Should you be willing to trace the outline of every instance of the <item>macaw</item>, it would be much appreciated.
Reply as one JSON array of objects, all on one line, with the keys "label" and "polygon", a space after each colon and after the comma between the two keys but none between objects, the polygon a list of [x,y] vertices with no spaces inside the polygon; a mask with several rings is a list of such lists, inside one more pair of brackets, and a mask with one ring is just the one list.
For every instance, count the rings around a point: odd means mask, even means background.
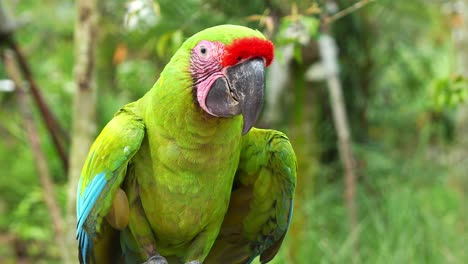
[{"label": "macaw", "polygon": [[279,131],[253,128],[262,108],[265,86],[265,69],[274,58],[274,45],[258,31],[236,25],[222,25],[203,30],[185,41],[166,66],[154,86],[140,99],[121,108],[103,129],[91,147],[81,174],[77,190],[77,237],[80,263],[249,263],[259,255],[262,263],[267,263],[277,254],[291,221],[296,180],[296,158],[288,138]]}]

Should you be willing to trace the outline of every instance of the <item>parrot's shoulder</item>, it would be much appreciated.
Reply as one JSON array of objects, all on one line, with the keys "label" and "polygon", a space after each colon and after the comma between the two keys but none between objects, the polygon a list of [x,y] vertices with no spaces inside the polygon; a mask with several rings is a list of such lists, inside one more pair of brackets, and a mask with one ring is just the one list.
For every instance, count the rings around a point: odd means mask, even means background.
[{"label": "parrot's shoulder", "polygon": [[[85,164],[83,168],[81,177],[85,179],[90,177],[93,178],[100,173],[113,171],[118,168],[131,156],[139,149],[145,133],[145,125],[143,119],[134,113],[132,105],[127,105],[119,110],[103,129],[92,145]],[[105,176],[108,178],[109,174]]]},{"label": "parrot's shoulder", "polygon": [[253,128],[247,135],[243,137],[243,152],[241,156],[241,163],[243,171],[250,175],[258,171],[259,168],[269,168],[276,176],[289,181],[295,182],[296,178],[296,171],[297,165],[296,156],[290,142],[288,137],[282,132],[270,129],[263,129]]}]

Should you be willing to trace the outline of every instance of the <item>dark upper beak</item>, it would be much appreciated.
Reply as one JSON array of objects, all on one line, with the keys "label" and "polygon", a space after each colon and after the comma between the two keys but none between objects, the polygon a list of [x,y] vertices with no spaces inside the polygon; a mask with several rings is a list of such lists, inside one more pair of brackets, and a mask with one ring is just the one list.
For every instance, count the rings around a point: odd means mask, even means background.
[{"label": "dark upper beak", "polygon": [[245,135],[254,125],[262,109],[265,85],[265,64],[263,59],[259,58],[253,58],[227,68],[225,77],[218,78],[212,86],[206,99],[206,105],[209,111],[213,114],[220,117],[231,117],[239,114],[243,114],[243,129],[242,134]]}]

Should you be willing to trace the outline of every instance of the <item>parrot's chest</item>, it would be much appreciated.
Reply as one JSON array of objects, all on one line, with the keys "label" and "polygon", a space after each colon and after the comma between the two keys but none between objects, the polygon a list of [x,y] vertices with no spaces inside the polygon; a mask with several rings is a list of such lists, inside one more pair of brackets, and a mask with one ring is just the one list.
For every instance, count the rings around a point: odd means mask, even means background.
[{"label": "parrot's chest", "polygon": [[136,175],[138,180],[142,205],[153,232],[160,240],[169,243],[183,243],[191,240],[208,226],[220,226],[228,207],[235,173],[239,162],[240,148],[239,144],[208,144],[197,146],[185,146],[178,144],[173,140],[161,138],[154,141],[153,147],[150,141],[142,149],[148,148],[149,152],[143,152],[136,155],[151,153],[151,164],[148,164],[148,156],[141,160],[146,162],[136,163]]}]

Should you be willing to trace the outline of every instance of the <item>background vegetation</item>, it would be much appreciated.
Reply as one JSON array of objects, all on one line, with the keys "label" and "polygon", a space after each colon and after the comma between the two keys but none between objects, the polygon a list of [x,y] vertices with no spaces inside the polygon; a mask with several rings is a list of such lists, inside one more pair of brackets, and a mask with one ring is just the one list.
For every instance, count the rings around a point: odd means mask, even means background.
[{"label": "background vegetation", "polygon": [[[468,263],[468,209],[467,205],[468,183],[468,70],[462,63],[468,60],[468,45],[460,45],[462,38],[468,39],[468,1],[445,1],[429,0],[395,1],[390,0],[360,1],[368,4],[331,23],[326,23],[328,17],[359,2],[350,0],[330,1],[285,0],[251,1],[185,0],[181,1],[156,0],[152,1],[99,1],[97,8],[99,14],[96,57],[97,119],[97,133],[119,107],[142,96],[158,78],[159,73],[177,48],[187,37],[209,26],[227,23],[246,25],[263,31],[275,42],[278,67],[269,73],[266,93],[279,95],[269,96],[259,126],[280,129],[289,135],[298,156],[299,168],[297,196],[293,222],[285,243],[274,263]],[[55,238],[50,212],[44,202],[44,196],[53,196],[58,202],[64,217],[67,211],[67,190],[69,180],[35,105],[30,104],[57,193],[45,193],[37,176],[34,157],[24,129],[23,118],[13,92],[0,92],[0,263],[63,263]],[[76,89],[73,74],[74,62],[75,2],[68,0],[6,0],[5,4],[19,23],[15,37],[30,65],[47,103],[70,137],[74,132],[72,104]],[[346,188],[326,81],[320,63],[319,38],[328,32],[338,44],[340,76],[351,133],[352,148],[355,160],[357,224],[350,223],[344,195]],[[8,79],[4,64],[0,62],[0,79]],[[66,229],[75,230],[75,226],[66,225]]]}]

